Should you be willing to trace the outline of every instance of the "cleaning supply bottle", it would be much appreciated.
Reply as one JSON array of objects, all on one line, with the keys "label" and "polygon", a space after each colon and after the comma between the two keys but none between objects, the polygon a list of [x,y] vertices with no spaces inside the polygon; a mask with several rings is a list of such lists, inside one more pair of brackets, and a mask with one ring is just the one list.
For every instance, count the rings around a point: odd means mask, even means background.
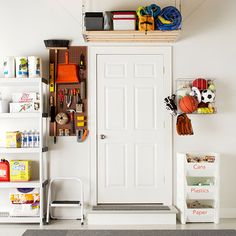
[{"label": "cleaning supply bottle", "polygon": [[6,181],[10,181],[10,169],[9,162],[7,160],[3,159],[1,159],[0,166],[0,180],[1,182]]}]

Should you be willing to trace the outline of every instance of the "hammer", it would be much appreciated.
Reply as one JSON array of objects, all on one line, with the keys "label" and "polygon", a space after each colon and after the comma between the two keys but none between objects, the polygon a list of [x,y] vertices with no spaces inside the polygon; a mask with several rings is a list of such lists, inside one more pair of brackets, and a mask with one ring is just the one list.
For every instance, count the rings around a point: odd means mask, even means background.
[{"label": "hammer", "polygon": [[74,120],[74,116],[75,110],[73,109],[69,109],[66,111],[70,112],[70,117],[71,129],[72,133],[75,133],[75,127]]}]

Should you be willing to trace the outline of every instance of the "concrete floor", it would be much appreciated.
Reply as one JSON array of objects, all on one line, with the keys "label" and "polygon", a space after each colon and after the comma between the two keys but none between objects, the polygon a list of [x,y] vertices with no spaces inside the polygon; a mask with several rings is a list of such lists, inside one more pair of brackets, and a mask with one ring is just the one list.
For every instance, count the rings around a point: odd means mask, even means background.
[{"label": "concrete floor", "polygon": [[80,221],[72,220],[61,220],[53,221],[49,224],[51,225],[47,225],[40,227],[39,225],[33,224],[0,224],[0,236],[22,236],[26,229],[74,229],[129,229],[183,229],[236,229],[236,219],[221,219],[219,224],[205,223],[198,224],[194,223],[183,225],[179,224],[175,225],[152,225],[146,226],[148,225],[142,226],[143,225],[133,226],[113,226],[109,225],[101,226],[86,225],[82,226],[80,225]]}]

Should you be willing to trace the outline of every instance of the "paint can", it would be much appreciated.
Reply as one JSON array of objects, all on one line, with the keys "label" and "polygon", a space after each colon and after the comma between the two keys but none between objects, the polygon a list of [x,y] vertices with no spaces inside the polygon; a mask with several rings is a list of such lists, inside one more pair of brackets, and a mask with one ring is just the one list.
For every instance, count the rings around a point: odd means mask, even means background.
[{"label": "paint can", "polygon": [[28,61],[27,57],[23,57],[24,56],[20,57],[15,57],[16,69],[16,77],[19,78],[27,78],[28,76]]},{"label": "paint can", "polygon": [[14,78],[15,76],[15,58],[13,57],[4,57],[3,62],[4,77],[7,78]]},{"label": "paint can", "polygon": [[41,77],[42,67],[41,58],[40,58],[36,56],[32,56],[28,57],[28,64],[29,76],[30,78]]}]

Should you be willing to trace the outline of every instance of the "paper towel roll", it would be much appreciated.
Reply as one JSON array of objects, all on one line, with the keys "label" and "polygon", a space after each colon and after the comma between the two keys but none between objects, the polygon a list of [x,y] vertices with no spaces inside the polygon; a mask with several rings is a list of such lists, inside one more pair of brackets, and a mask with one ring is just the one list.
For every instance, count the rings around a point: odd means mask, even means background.
[{"label": "paper towel roll", "polygon": [[28,76],[28,61],[27,57],[21,56],[23,57],[15,57],[16,69],[16,77],[19,78],[27,78]]},{"label": "paper towel roll", "polygon": [[28,63],[29,77],[32,78],[37,77],[41,77],[42,69],[42,67],[41,58],[40,58],[36,56],[32,56],[28,57]]},{"label": "paper towel roll", "polygon": [[4,77],[7,78],[14,78],[15,76],[15,58],[13,57],[4,57],[3,62]]}]

